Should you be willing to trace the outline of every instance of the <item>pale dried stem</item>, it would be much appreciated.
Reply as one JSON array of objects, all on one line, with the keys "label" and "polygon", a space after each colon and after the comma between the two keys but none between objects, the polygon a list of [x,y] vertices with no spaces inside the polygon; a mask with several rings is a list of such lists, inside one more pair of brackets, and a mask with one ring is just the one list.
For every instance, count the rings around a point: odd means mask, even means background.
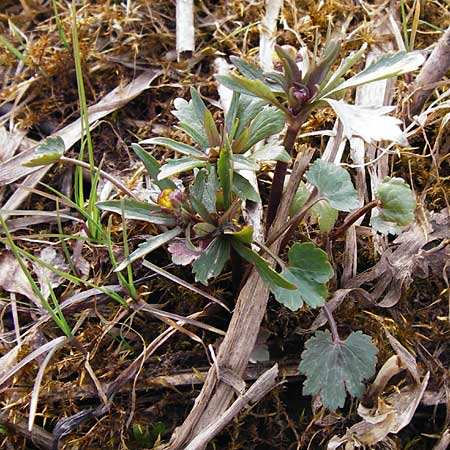
[{"label": "pale dried stem", "polygon": [[[254,267],[239,295],[234,312],[228,330],[219,350],[217,358],[219,367],[228,369],[234,372],[237,376],[241,377],[246,367],[257,337],[258,331],[265,312],[270,291],[267,283],[263,282]],[[217,379],[216,369],[212,367],[209,371],[202,390],[197,398],[193,408],[183,424],[176,430],[167,448],[171,450],[185,449],[188,444],[226,410],[234,394],[234,389]],[[295,165],[272,228],[275,230],[285,225],[289,212],[289,208],[304,173],[314,152],[314,149],[308,149],[303,156],[298,158]],[[280,238],[269,247],[273,253],[278,254]]]}]

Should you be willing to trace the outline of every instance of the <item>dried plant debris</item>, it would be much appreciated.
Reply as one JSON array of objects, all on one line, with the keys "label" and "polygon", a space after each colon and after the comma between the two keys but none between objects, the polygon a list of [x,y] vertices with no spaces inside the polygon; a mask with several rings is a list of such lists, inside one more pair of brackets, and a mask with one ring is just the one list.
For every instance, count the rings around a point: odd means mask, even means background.
[{"label": "dried plant debris", "polygon": [[388,308],[397,304],[402,294],[411,284],[415,277],[426,278],[433,277],[442,278],[442,271],[448,270],[448,263],[450,252],[450,246],[448,240],[450,236],[450,217],[448,209],[438,212],[425,212],[423,220],[414,223],[393,242],[393,246],[385,250],[379,261],[375,266],[351,279],[345,284],[345,288],[355,288],[374,283],[370,291],[373,299],[379,306]]}]

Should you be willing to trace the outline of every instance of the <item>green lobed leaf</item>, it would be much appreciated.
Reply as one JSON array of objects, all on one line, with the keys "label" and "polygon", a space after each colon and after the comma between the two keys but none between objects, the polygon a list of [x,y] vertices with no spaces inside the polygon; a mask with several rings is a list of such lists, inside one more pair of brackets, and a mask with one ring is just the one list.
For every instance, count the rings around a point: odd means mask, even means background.
[{"label": "green lobed leaf", "polygon": [[246,145],[245,150],[250,148],[257,143],[265,139],[281,132],[285,124],[285,116],[282,110],[272,107],[267,107],[258,113],[252,121],[250,125],[250,137]]},{"label": "green lobed leaf", "polygon": [[190,157],[185,157],[183,158],[168,160],[161,168],[157,179],[161,180],[170,176],[196,168],[201,167],[205,167],[208,163],[205,161],[199,161],[198,159],[194,159]]},{"label": "green lobed leaf", "polygon": [[417,52],[409,53],[402,51],[397,53],[384,55],[377,61],[367,67],[362,71],[336,87],[327,93],[328,96],[340,91],[379,80],[398,76],[415,70],[422,65],[425,59],[423,55]]},{"label": "green lobed leaf", "polygon": [[[416,205],[416,201],[413,192],[403,179],[397,178],[386,177],[380,185],[378,186],[376,196],[381,202],[378,215],[371,221],[371,225],[379,231],[384,232],[398,232],[394,225],[401,226],[405,226],[411,223],[414,219],[414,213]],[[395,227],[390,229],[388,225],[383,222],[390,222]]]},{"label": "green lobed leaf", "polygon": [[372,342],[371,338],[360,331],[351,333],[346,340],[337,343],[333,342],[330,332],[326,331],[317,331],[314,336],[306,342],[299,366],[299,371],[307,377],[303,387],[303,395],[320,395],[323,405],[327,408],[334,410],[345,405],[346,392],[355,397],[361,397],[364,391],[364,381],[373,376],[375,372],[377,348]]},{"label": "green lobed leaf", "polygon": [[160,225],[172,226],[176,224],[175,218],[172,215],[161,210],[159,206],[131,199],[124,199],[120,200],[110,200],[96,203],[97,207],[103,210],[113,212],[121,215],[123,210],[126,219],[139,220]]},{"label": "green lobed leaf", "polygon": [[232,191],[242,200],[249,200],[258,203],[262,202],[259,194],[248,180],[237,172],[233,172],[233,182]]},{"label": "green lobed leaf", "polygon": [[141,160],[146,168],[150,176],[155,183],[161,190],[168,189],[175,189],[176,187],[175,183],[168,179],[162,180],[158,180],[158,176],[160,171],[160,165],[158,161],[149,153],[142,148],[139,144],[131,144],[132,149]]},{"label": "green lobed leaf", "polygon": [[359,202],[357,192],[354,187],[349,174],[345,169],[332,163],[326,162],[318,158],[310,167],[306,175],[307,180],[317,188],[320,196],[326,198],[332,207],[340,211],[350,211],[359,207]]},{"label": "green lobed leaf", "polygon": [[203,112],[199,117],[197,114],[198,104],[197,109],[192,98],[189,102],[182,98],[176,98],[174,101],[175,110],[171,112],[180,122],[179,126],[185,130],[205,151],[209,146],[203,123]]},{"label": "green lobed leaf", "polygon": [[283,109],[283,107],[278,100],[270,88],[260,80],[251,80],[247,78],[236,75],[217,75],[216,78],[222,85],[236,92],[257,97],[265,100],[278,108]]},{"label": "green lobed leaf", "polygon": [[238,127],[235,134],[234,138],[238,138],[245,129],[247,129],[250,123],[262,109],[267,103],[267,101],[257,98],[253,96],[245,95],[240,95],[238,104],[237,109],[236,116],[239,121]]},{"label": "green lobed leaf", "polygon": [[233,247],[239,255],[250,263],[254,264],[261,278],[269,285],[271,290],[276,286],[278,286],[286,290],[295,289],[296,286],[284,277],[271,268],[269,263],[257,253],[237,240],[232,240],[231,243]]},{"label": "green lobed leaf", "polygon": [[230,255],[230,243],[228,240],[221,238],[215,238],[195,261],[192,266],[193,273],[195,274],[195,280],[207,286],[208,279],[219,275],[222,271]]},{"label": "green lobed leaf", "polygon": [[172,240],[176,237],[181,234],[183,230],[179,227],[176,228],[155,236],[151,237],[144,242],[138,245],[138,248],[133,252],[121,263],[117,267],[114,271],[118,272],[126,268],[130,264],[140,258],[145,256],[151,252]]},{"label": "green lobed leaf", "polygon": [[205,206],[206,210],[210,213],[216,213],[216,205],[217,193],[219,189],[219,184],[215,165],[210,164],[204,169],[199,170],[195,178],[195,180],[191,190],[192,195]]},{"label": "green lobed leaf", "polygon": [[59,161],[60,157],[63,156],[65,149],[65,145],[63,140],[59,135],[54,137],[49,137],[41,144],[35,149],[33,158],[22,165],[28,167],[33,167],[47,165],[52,164]]},{"label": "green lobed leaf", "polygon": [[163,146],[167,148],[183,155],[192,157],[196,158],[206,158],[206,155],[202,152],[191,146],[187,144],[173,140],[173,139],[162,137],[157,137],[153,138],[149,138],[139,142],[139,144],[154,144]]},{"label": "green lobed leaf", "polygon": [[288,290],[278,287],[271,288],[276,300],[284,305],[293,311],[299,310],[305,302],[312,307],[322,306],[325,302],[327,293],[326,283],[333,275],[333,270],[325,252],[311,243],[295,243],[288,252],[288,256],[289,264],[287,269],[281,273],[284,277],[296,286],[296,290]]}]

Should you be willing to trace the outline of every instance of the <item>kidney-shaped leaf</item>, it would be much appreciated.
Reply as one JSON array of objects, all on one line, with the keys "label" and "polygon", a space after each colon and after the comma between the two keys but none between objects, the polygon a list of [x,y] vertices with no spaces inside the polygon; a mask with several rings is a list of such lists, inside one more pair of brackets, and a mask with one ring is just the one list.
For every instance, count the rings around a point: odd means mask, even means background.
[{"label": "kidney-shaped leaf", "polygon": [[295,243],[288,252],[289,266],[281,275],[297,287],[295,290],[288,290],[278,286],[270,287],[276,300],[284,305],[293,311],[299,309],[305,303],[313,307],[320,306],[325,303],[327,292],[326,283],[333,275],[333,270],[325,252],[311,243]]},{"label": "kidney-shaped leaf", "polygon": [[360,397],[364,391],[364,381],[374,375],[375,371],[377,348],[372,342],[370,336],[364,335],[361,331],[351,333],[345,341],[333,342],[332,337],[329,331],[317,331],[314,336],[306,342],[299,367],[299,371],[307,376],[303,389],[303,395],[315,395],[319,393],[324,406],[333,410],[344,406],[347,391],[351,396]]},{"label": "kidney-shaped leaf", "polygon": [[377,197],[381,202],[381,207],[379,208],[378,215],[374,216],[370,224],[378,231],[385,233],[394,233],[398,232],[397,226],[406,226],[414,220],[414,212],[416,205],[416,201],[413,192],[403,179],[397,178],[386,177],[378,187],[377,192]]},{"label": "kidney-shaped leaf", "polygon": [[306,175],[307,180],[317,188],[321,197],[327,199],[332,207],[341,211],[350,211],[359,207],[359,202],[357,192],[354,187],[349,174],[345,169],[332,163],[317,159],[311,166]]}]

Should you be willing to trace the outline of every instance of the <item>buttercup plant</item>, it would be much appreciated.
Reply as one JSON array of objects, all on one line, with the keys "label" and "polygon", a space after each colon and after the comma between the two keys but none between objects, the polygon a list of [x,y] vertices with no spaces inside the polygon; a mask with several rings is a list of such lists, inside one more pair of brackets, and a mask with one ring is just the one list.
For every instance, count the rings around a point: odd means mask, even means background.
[{"label": "buttercup plant", "polygon": [[[303,390],[304,394],[320,394],[324,406],[334,409],[344,405],[346,393],[359,397],[364,389],[363,381],[374,375],[377,351],[369,336],[354,331],[345,339],[340,339],[335,322],[326,306],[327,284],[334,274],[326,253],[312,242],[295,242],[290,246],[287,263],[269,249],[270,244],[281,237],[287,243],[293,231],[309,212],[317,218],[319,230],[335,240],[363,215],[375,207],[377,212],[370,225],[380,233],[395,233],[414,219],[415,199],[408,185],[401,178],[386,178],[377,188],[376,198],[366,205],[361,206],[349,172],[342,167],[318,158],[310,164],[299,187],[284,227],[280,230],[271,229],[281,199],[287,168],[296,156],[294,147],[301,128],[312,111],[330,106],[341,120],[345,137],[359,136],[367,142],[383,140],[405,145],[407,141],[397,118],[388,115],[394,107],[362,107],[345,103],[342,98],[347,90],[363,84],[403,74],[418,68],[424,59],[420,54],[402,52],[385,56],[347,80],[343,77],[363,56],[366,45],[342,60],[337,68],[332,70],[341,48],[340,41],[328,40],[320,56],[309,58],[307,50],[276,46],[277,70],[266,72],[256,65],[237,57],[230,58],[239,73],[217,76],[217,81],[234,92],[231,103],[224,115],[223,123],[216,123],[212,113],[196,90],[191,88],[191,100],[175,99],[173,113],[179,121],[177,127],[190,138],[192,145],[164,137],[151,137],[131,146],[144,164],[153,182],[154,194],[150,202],[127,198],[96,203],[100,209],[124,215],[128,219],[141,220],[160,226],[161,232],[148,238],[115,269],[120,272],[133,262],[166,244],[174,264],[191,265],[196,281],[206,285],[223,271],[233,252],[254,265],[264,283],[268,284],[275,299],[293,312],[305,305],[324,308],[332,333],[319,331],[307,341],[298,370],[307,376]],[[254,238],[252,226],[246,222],[243,212],[246,201],[263,202],[266,207],[266,242],[259,242]],[[266,205],[255,184],[262,163],[276,162],[269,199]],[[148,145],[165,147],[181,156],[161,163],[143,148]],[[58,161],[63,152],[49,150],[48,146],[29,163],[38,165]],[[340,227],[335,226],[339,212],[349,213]],[[283,142],[276,141],[284,129]],[[273,261],[281,268],[277,271]]]}]

